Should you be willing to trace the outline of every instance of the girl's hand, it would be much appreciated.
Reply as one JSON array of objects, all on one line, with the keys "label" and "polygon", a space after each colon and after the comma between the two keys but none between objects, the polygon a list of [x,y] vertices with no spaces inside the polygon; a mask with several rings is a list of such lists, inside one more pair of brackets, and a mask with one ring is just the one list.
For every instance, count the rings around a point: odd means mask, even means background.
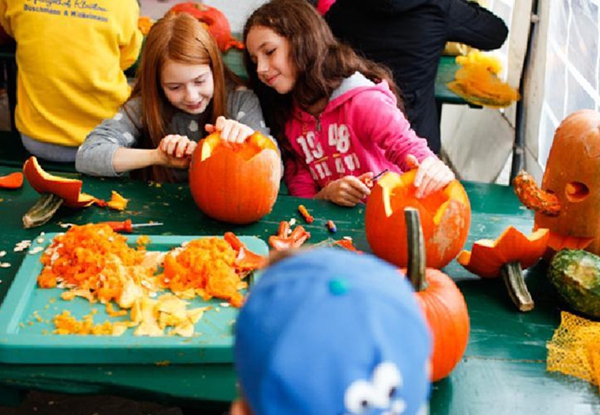
[{"label": "girl's hand", "polygon": [[428,157],[419,164],[414,156],[407,156],[407,163],[414,168],[418,168],[415,178],[414,184],[417,189],[415,196],[418,198],[424,198],[443,188],[455,178],[455,176],[451,169],[435,156]]},{"label": "girl's hand", "polygon": [[246,125],[238,122],[234,120],[228,119],[222,116],[219,116],[216,121],[215,125],[209,124],[205,124],[205,130],[209,133],[220,132],[221,139],[231,143],[242,144],[250,135],[254,134],[254,130]]},{"label": "girl's hand", "polygon": [[183,169],[189,167],[192,155],[197,145],[198,144],[185,136],[175,135],[168,135],[162,139],[157,148],[158,156],[160,160],[159,164],[167,167]]},{"label": "girl's hand", "polygon": [[374,173],[370,172],[357,177],[353,176],[346,176],[340,179],[331,182],[317,194],[317,198],[328,200],[339,205],[352,207],[360,202],[370,194],[370,189],[364,182],[367,178],[372,178],[373,174]]}]

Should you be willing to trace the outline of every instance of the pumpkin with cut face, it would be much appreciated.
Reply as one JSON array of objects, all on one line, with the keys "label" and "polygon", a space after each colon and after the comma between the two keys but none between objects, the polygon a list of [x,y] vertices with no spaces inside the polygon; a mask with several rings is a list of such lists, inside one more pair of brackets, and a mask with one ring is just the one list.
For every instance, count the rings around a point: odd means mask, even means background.
[{"label": "pumpkin with cut face", "polygon": [[281,161],[278,149],[270,139],[255,131],[243,144],[231,144],[221,139],[219,133],[214,133],[205,138],[197,147],[192,157],[189,179],[191,193],[198,207],[207,215],[220,221],[236,224],[247,224],[257,221],[270,212],[276,200],[279,189],[281,174]]},{"label": "pumpkin with cut face", "polygon": [[514,179],[515,191],[524,205],[536,211],[534,219],[534,229],[547,228],[550,232],[548,247],[551,254],[564,248],[577,249],[584,249],[595,254],[600,254],[600,156],[600,113],[592,110],[581,110],[573,113],[564,119],[556,130],[543,177],[541,189],[532,184],[527,173],[522,173]]},{"label": "pumpkin with cut face", "polygon": [[415,195],[416,188],[413,183],[416,175],[416,169],[401,175],[393,172],[387,173],[379,179],[373,188],[366,205],[365,222],[367,240],[373,252],[378,256],[400,267],[406,267],[408,259],[407,232],[404,217],[404,208],[413,207],[419,211],[425,239],[426,261],[429,267],[439,269],[445,266],[459,253],[467,239],[470,224],[471,212],[468,196],[459,181],[454,180],[443,189],[419,200]]}]

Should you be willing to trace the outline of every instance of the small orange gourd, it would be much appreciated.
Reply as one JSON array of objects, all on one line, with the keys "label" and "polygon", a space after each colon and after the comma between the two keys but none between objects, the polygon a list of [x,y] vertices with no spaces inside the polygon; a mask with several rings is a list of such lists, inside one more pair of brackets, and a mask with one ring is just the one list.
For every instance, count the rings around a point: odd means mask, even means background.
[{"label": "small orange gourd", "polygon": [[393,172],[385,173],[373,187],[366,205],[365,224],[367,240],[374,254],[400,267],[407,267],[408,255],[404,209],[408,207],[416,208],[420,214],[425,240],[427,263],[430,267],[440,269],[449,263],[459,253],[467,239],[470,224],[471,212],[468,196],[458,180],[454,180],[443,189],[425,198],[416,199],[414,181],[417,170],[411,170],[401,175]]},{"label": "small orange gourd", "polygon": [[259,220],[271,211],[278,195],[281,175],[281,161],[278,149],[270,139],[255,131],[243,144],[231,144],[221,139],[219,133],[214,133],[205,138],[197,147],[192,157],[189,179],[190,189],[195,202],[205,214],[219,221],[236,224],[248,224]]},{"label": "small orange gourd", "polygon": [[416,292],[417,299],[425,315],[433,336],[433,348],[431,381],[438,381],[449,375],[464,355],[468,343],[470,328],[470,323],[467,305],[461,292],[451,278],[439,270],[431,268],[426,268],[424,238],[420,223],[418,210],[411,208],[406,208],[405,213],[409,254],[407,275]]},{"label": "small orange gourd", "polygon": [[542,256],[546,249],[550,234],[547,229],[539,229],[529,236],[525,235],[512,226],[508,226],[496,240],[481,239],[473,244],[472,251],[462,250],[456,261],[469,271],[484,278],[495,278],[501,275],[511,299],[520,311],[531,311],[534,307],[534,303],[528,290],[523,277],[523,270],[535,264]]}]

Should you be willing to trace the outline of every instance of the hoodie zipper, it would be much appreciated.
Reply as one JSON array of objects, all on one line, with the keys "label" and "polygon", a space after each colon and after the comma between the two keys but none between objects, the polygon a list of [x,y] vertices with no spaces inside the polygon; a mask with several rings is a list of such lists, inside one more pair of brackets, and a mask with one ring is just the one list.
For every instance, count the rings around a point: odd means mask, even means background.
[{"label": "hoodie zipper", "polygon": [[319,132],[321,131],[321,127],[320,114],[319,116],[315,116],[316,122],[316,128],[315,128],[317,132]]}]

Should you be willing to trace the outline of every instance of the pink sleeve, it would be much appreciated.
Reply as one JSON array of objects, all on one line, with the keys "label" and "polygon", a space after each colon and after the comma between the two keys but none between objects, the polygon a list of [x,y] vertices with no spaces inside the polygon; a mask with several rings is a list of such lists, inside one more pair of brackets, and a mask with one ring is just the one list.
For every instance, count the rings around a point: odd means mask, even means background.
[{"label": "pink sleeve", "polygon": [[435,154],[429,148],[426,140],[417,136],[402,112],[398,109],[391,97],[379,91],[374,91],[370,93],[361,94],[359,103],[353,106],[352,118],[358,120],[355,126],[357,134],[366,139],[374,141],[384,152],[386,159],[400,167],[404,171],[408,170],[405,160],[407,155],[412,154],[420,161]]},{"label": "pink sleeve", "polygon": [[319,191],[319,187],[316,181],[312,177],[306,165],[300,161],[290,157],[287,157],[285,161],[284,180],[290,195],[300,197],[311,198]]},{"label": "pink sleeve", "polygon": [[317,9],[321,15],[324,15],[335,2],[335,0],[319,0],[317,5]]}]

